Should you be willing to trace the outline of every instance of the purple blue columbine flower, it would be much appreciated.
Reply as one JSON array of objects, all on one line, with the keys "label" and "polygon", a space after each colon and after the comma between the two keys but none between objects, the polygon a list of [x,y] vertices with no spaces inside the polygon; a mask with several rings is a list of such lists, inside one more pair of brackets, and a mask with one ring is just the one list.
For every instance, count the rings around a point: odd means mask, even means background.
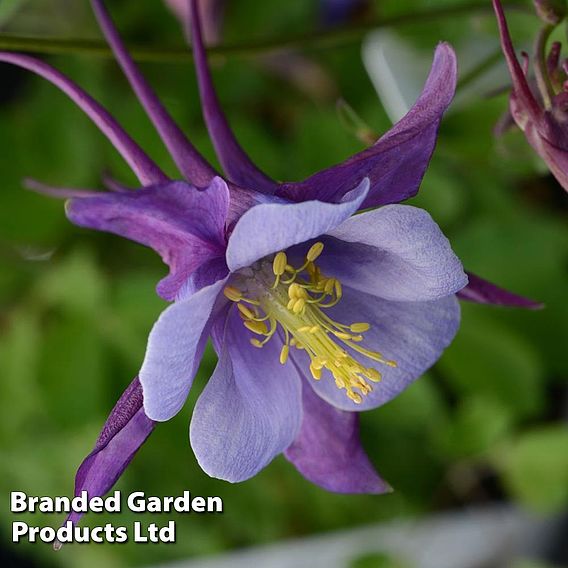
[{"label": "purple blue columbine flower", "polygon": [[54,83],[91,117],[129,164],[143,186],[135,192],[107,179],[108,192],[90,192],[31,183],[35,189],[67,199],[67,218],[80,226],[113,233],[153,248],[169,267],[169,274],[158,285],[158,295],[172,302],[153,326],[140,372],[113,409],[95,446],[78,470],[75,490],[99,496],[109,490],[156,425],[173,417],[184,405],[209,337],[220,358],[192,413],[190,442],[201,467],[211,476],[235,483],[252,477],[282,452],[306,478],[331,491],[381,493],[389,490],[368,459],[358,439],[358,411],[376,408],[394,398],[433,364],[456,335],[460,320],[459,299],[532,308],[535,304],[465,272],[439,227],[425,211],[398,203],[416,194],[434,148],[440,121],[453,96],[456,82],[456,61],[452,48],[444,42],[437,47],[429,78],[413,109],[373,146],[301,182],[278,183],[257,168],[238,143],[220,107],[208,67],[195,0],[191,1],[193,47],[204,117],[225,175],[224,179],[205,160],[175,124],[129,56],[101,0],[91,0],[95,15],[122,69],[180,170],[182,180],[170,180],[100,104],[48,64],[23,55],[0,52],[0,60],[27,68]]},{"label": "purple blue columbine flower", "polygon": [[[547,56],[544,55],[546,41],[554,27],[562,20],[565,14],[556,17],[554,12],[550,12],[550,3],[534,2],[542,18],[548,14],[548,21],[539,34],[536,44],[537,56],[534,61],[535,79],[529,79],[529,56],[523,53],[523,65],[517,59],[502,6],[499,0],[492,0],[500,32],[502,47],[512,80],[512,89],[509,101],[510,114],[514,122],[523,131],[528,142],[545,163],[562,187],[568,191],[568,59],[560,62],[561,46],[559,42],[554,42]],[[499,131],[511,122],[507,117],[500,122]]]}]

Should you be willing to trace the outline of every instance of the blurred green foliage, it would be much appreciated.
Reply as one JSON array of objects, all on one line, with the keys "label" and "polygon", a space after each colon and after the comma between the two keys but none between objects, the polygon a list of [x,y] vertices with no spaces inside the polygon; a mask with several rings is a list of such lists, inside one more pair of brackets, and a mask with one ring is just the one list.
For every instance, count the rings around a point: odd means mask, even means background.
[{"label": "blurred green foliage", "polygon": [[[254,479],[236,487],[204,476],[188,445],[187,426],[193,404],[215,364],[213,352],[208,352],[188,404],[178,417],[157,429],[117,487],[125,491],[142,490],[155,495],[175,495],[188,488],[197,495],[222,495],[227,512],[215,517],[171,516],[179,522],[177,546],[67,546],[55,556],[47,545],[22,549],[48,565],[81,567],[137,565],[205,554],[297,536],[504,497],[534,509],[552,511],[568,506],[568,429],[565,422],[568,330],[568,235],[566,199],[560,187],[545,172],[518,131],[496,142],[491,129],[506,106],[506,97],[480,98],[445,119],[434,159],[415,204],[427,208],[444,229],[467,267],[502,285],[547,303],[545,311],[529,312],[464,305],[462,330],[439,364],[411,388],[384,408],[362,415],[362,434],[370,456],[397,492],[383,497],[331,495],[309,484],[281,457]],[[99,173],[107,168],[127,184],[135,181],[107,142],[64,96],[34,77],[2,67],[3,103],[0,107],[0,170],[2,174],[0,217],[0,488],[4,500],[14,488],[36,495],[70,494],[75,468],[90,449],[107,414],[138,368],[152,323],[165,305],[152,290],[166,270],[151,251],[110,235],[96,234],[69,225],[61,203],[22,190],[21,177],[31,176],[53,184],[99,188]],[[363,69],[358,45],[307,53],[332,80],[333,89],[309,95],[268,70],[263,57],[224,60],[214,71],[220,95],[240,139],[258,164],[279,179],[299,179],[362,148],[337,115],[334,99],[340,94],[377,133],[391,126]],[[67,55],[50,59],[102,101],[165,169],[173,173],[172,164],[113,62]],[[226,41],[266,37],[318,28],[317,1],[238,0],[227,7]],[[63,0],[1,4],[0,21],[9,31],[96,38],[97,32],[86,2],[76,2],[63,19],[58,16]],[[149,64],[143,68],[169,108],[207,157],[215,159],[201,121],[195,81],[190,66]],[[178,24],[158,1],[145,2],[109,1],[126,38],[155,45],[179,45],[183,40]],[[402,27],[400,34],[429,54],[440,38],[460,42],[496,31],[491,14]],[[374,14],[390,15],[441,5],[448,0],[376,0]],[[521,14],[510,19],[520,46],[534,35],[537,19]],[[63,519],[29,515],[28,522],[56,525]],[[3,514],[0,531],[7,534],[14,516]],[[85,522],[100,525],[108,518],[91,516]],[[135,516],[124,512],[119,522],[129,524]]]},{"label": "blurred green foliage", "polygon": [[386,555],[377,553],[378,554],[370,554],[364,555],[358,558],[351,564],[350,568],[408,568],[408,565],[402,563],[396,559]]},{"label": "blurred green foliage", "polygon": [[521,560],[516,562],[512,568],[555,568],[549,564],[538,561],[532,560]]}]

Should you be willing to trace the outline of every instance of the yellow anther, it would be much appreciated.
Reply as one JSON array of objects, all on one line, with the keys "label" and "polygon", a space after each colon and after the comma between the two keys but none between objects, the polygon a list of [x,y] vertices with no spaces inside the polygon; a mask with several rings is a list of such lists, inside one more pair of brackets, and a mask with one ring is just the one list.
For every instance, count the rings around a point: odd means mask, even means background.
[{"label": "yellow anther", "polygon": [[367,368],[366,370],[365,368],[365,374],[369,379],[370,380],[374,382],[379,382],[382,380],[382,376],[380,372],[375,369],[371,368]]},{"label": "yellow anther", "polygon": [[230,300],[234,302],[238,302],[243,299],[242,292],[235,287],[231,286],[226,286],[223,292],[226,297]]},{"label": "yellow anther", "polygon": [[341,339],[348,340],[352,339],[352,335],[344,332],[335,332],[334,335],[339,338]]},{"label": "yellow anther", "polygon": [[302,298],[300,298],[295,301],[292,311],[297,315],[299,314],[304,310],[306,303],[306,301]]},{"label": "yellow anther", "polygon": [[396,361],[388,360],[390,361],[386,361],[383,363],[392,368],[397,368],[397,364]]},{"label": "yellow anther", "polygon": [[314,358],[311,364],[314,368],[315,369],[319,370],[323,368],[326,362],[318,358]]},{"label": "yellow anther", "polygon": [[245,321],[244,323],[245,327],[251,331],[258,334],[265,335],[268,333],[268,329],[265,323],[264,322],[254,321]]},{"label": "yellow anther", "polygon": [[286,343],[282,348],[280,354],[280,363],[283,365],[287,362],[289,353],[289,347]]},{"label": "yellow anther", "polygon": [[302,288],[296,283],[291,283],[288,289],[288,297],[291,299],[295,299],[299,297],[298,295],[299,291]]},{"label": "yellow anther", "polygon": [[286,268],[287,264],[287,258],[286,253],[282,252],[278,252],[274,258],[273,265],[273,271],[276,276],[281,276],[284,272]]},{"label": "yellow anther", "polygon": [[316,242],[309,250],[306,256],[306,259],[310,262],[314,262],[321,254],[324,248],[324,244],[321,242]]},{"label": "yellow anther", "polygon": [[362,398],[359,394],[354,392],[351,390],[347,390],[346,393],[349,399],[350,398],[354,403],[359,404],[363,403],[362,402]]},{"label": "yellow anther", "polygon": [[[314,380],[331,380],[357,405],[373,390],[373,384],[381,381],[381,374],[375,367],[377,363],[389,367],[396,367],[396,363],[385,358],[380,352],[370,349],[365,345],[363,334],[372,327],[367,322],[341,323],[333,320],[325,311],[338,303],[342,296],[342,285],[338,279],[324,275],[315,263],[325,247],[322,242],[316,242],[307,252],[304,263],[297,269],[289,263],[286,253],[282,251],[275,254],[271,262],[263,261],[254,267],[250,275],[243,275],[238,278],[255,281],[242,284],[245,293],[235,286],[228,286],[223,290],[226,297],[237,303],[238,312],[248,330],[258,335],[250,340],[252,347],[261,348],[277,333],[285,338],[279,354],[279,361],[283,366],[289,360],[291,347],[302,350],[309,356],[309,370]],[[373,368],[364,366],[362,356],[375,362]],[[271,285],[267,280],[273,271],[275,277]],[[329,371],[330,377],[324,377],[324,369]]]},{"label": "yellow anther", "polygon": [[339,300],[342,296],[342,286],[339,280],[335,279],[334,280],[334,287],[336,296]]},{"label": "yellow anther", "polygon": [[349,326],[349,328],[352,332],[359,333],[363,333],[369,330],[370,328],[370,324],[361,322],[363,323],[354,323]]},{"label": "yellow anther", "polygon": [[242,315],[243,316],[248,319],[254,319],[256,316],[249,308],[244,305],[238,302],[237,307],[239,311]]},{"label": "yellow anther", "polygon": [[288,294],[290,298],[301,299],[307,299],[308,297],[308,293],[303,287],[296,283],[292,283],[289,288],[288,293]]},{"label": "yellow anther", "polygon": [[312,377],[316,380],[320,380],[321,378],[321,368],[316,368],[313,363],[309,366]]}]

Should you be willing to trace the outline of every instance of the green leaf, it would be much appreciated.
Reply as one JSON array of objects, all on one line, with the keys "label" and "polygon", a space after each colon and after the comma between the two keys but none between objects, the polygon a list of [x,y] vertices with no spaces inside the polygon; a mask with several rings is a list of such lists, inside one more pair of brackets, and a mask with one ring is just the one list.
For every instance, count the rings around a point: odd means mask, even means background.
[{"label": "green leaf", "polygon": [[543,374],[542,363],[536,351],[515,329],[501,322],[498,318],[482,312],[479,306],[463,304],[462,327],[454,342],[446,352],[439,365],[451,386],[461,397],[481,396],[508,410],[517,417],[532,415],[540,409],[543,403]]},{"label": "green leaf", "polygon": [[[508,289],[543,302],[545,306],[541,311],[511,310],[478,307],[464,311],[464,327],[473,312],[484,312],[503,322],[507,322],[518,337],[522,335],[527,346],[533,352],[538,349],[551,374],[568,375],[568,358],[564,355],[568,341],[568,304],[565,292],[568,288],[568,272],[566,268],[566,252],[568,248],[568,225],[560,218],[552,214],[545,216],[535,208],[528,210],[519,210],[517,189],[510,188],[511,196],[506,193],[502,183],[496,185],[494,181],[480,178],[475,194],[477,199],[484,199],[486,208],[472,225],[460,229],[452,240],[453,247],[468,269]],[[522,361],[526,356],[520,350],[519,356]],[[491,336],[493,331],[488,327],[485,332]]]},{"label": "green leaf", "polygon": [[73,314],[95,316],[101,308],[106,292],[106,283],[95,261],[92,253],[87,249],[78,249],[53,267],[51,271],[47,273],[37,286],[37,293],[41,300],[49,307],[61,308]]},{"label": "green leaf", "polygon": [[398,559],[395,558],[390,555],[381,553],[370,553],[361,556],[352,561],[349,568],[408,568],[408,564],[404,563]]},{"label": "green leaf", "polygon": [[0,375],[2,379],[0,383],[0,433],[3,447],[8,445],[17,444],[22,431],[27,428],[29,423],[41,413],[42,408],[38,380],[38,368],[41,333],[37,316],[32,312],[26,309],[19,309],[12,312],[0,337]]},{"label": "green leaf", "polygon": [[400,395],[376,411],[361,413],[361,434],[364,446],[380,473],[395,488],[396,492],[413,503],[429,502],[440,481],[442,461],[435,443],[448,424],[447,407],[431,375],[422,377]]},{"label": "green leaf", "polygon": [[409,203],[415,206],[420,207],[428,211],[440,226],[445,227],[455,222],[463,212],[465,203],[463,183],[459,178],[441,164],[439,160],[434,159],[424,178],[419,194]]},{"label": "green leaf", "polygon": [[0,25],[5,24],[21,6],[23,4],[23,0],[3,0],[0,4]]},{"label": "green leaf", "polygon": [[512,568],[556,568],[552,565],[539,560],[530,560],[525,559],[517,561],[513,564]]},{"label": "green leaf", "polygon": [[436,384],[435,378],[430,375],[425,375],[387,404],[376,414],[377,418],[385,428],[390,428],[408,431],[422,431],[426,429],[447,427],[447,408]]},{"label": "green leaf", "polygon": [[559,511],[568,505],[568,425],[557,425],[538,428],[523,434],[508,445],[503,446],[498,454],[494,456],[494,460],[503,473],[504,480],[514,497],[526,506],[541,512]]},{"label": "green leaf", "polygon": [[107,372],[106,359],[100,336],[89,321],[79,317],[64,316],[52,318],[44,333],[41,366],[41,382],[50,413],[56,417],[58,423],[72,429],[88,420],[90,416],[98,417],[99,409],[103,408],[103,398]]},{"label": "green leaf", "polygon": [[456,459],[486,454],[492,448],[501,442],[511,429],[511,411],[499,401],[481,396],[476,396],[465,400],[458,406],[454,419],[447,428],[441,431],[440,443],[446,455]]}]

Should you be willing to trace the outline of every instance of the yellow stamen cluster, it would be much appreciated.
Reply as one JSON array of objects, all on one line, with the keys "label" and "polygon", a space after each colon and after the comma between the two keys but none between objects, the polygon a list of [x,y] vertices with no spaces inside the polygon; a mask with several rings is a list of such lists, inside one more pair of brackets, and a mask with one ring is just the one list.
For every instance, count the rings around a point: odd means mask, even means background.
[{"label": "yellow stamen cluster", "polygon": [[348,325],[333,321],[323,310],[334,306],[342,299],[342,286],[338,279],[323,275],[315,262],[325,249],[323,243],[317,242],[308,250],[302,267],[296,268],[289,264],[286,252],[277,252],[272,262],[272,271],[274,278],[272,285],[256,286],[254,297],[248,297],[236,286],[227,286],[224,290],[225,296],[236,304],[245,327],[258,336],[249,340],[254,347],[261,348],[272,338],[280,325],[284,333],[284,343],[280,355],[280,363],[284,365],[288,360],[291,347],[306,351],[310,359],[309,371],[315,380],[320,380],[324,369],[330,371],[338,388],[345,389],[347,396],[356,403],[362,403],[362,396],[372,391],[372,383],[381,381],[381,373],[374,368],[363,365],[348,352],[345,347],[375,362],[396,368],[396,362],[385,359],[380,353],[365,348],[360,344],[364,339],[363,335],[371,326],[363,321]]}]

